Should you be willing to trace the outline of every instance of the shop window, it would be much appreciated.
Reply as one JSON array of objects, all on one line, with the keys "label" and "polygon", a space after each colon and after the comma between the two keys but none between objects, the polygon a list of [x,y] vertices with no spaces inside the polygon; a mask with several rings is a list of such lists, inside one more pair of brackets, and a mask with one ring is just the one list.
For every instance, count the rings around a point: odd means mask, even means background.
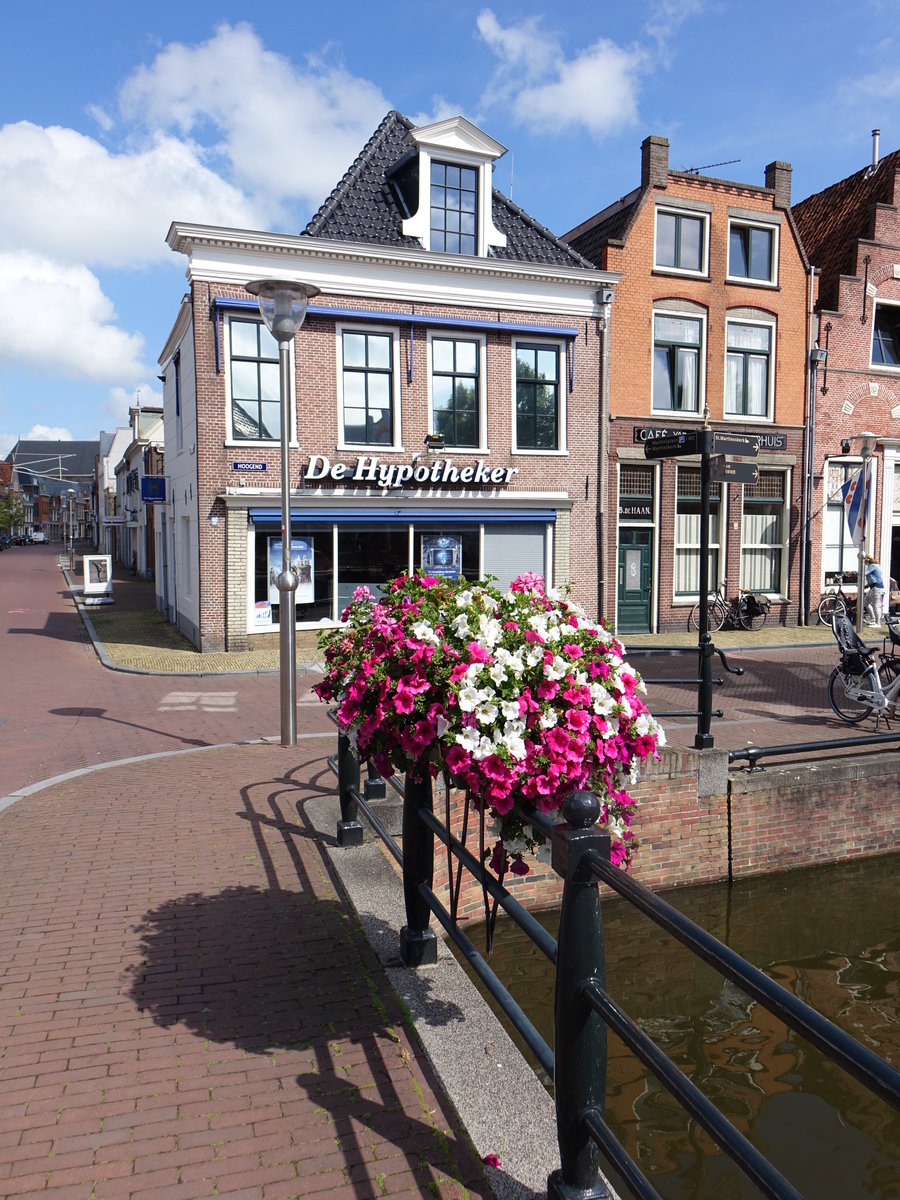
[{"label": "shop window", "polygon": [[428,528],[417,524],[415,528],[414,559],[417,569],[426,574],[453,579],[463,578],[472,581],[479,579],[480,538],[478,526],[451,530],[444,525]]},{"label": "shop window", "polygon": [[823,515],[823,560],[824,586],[832,586],[840,573],[856,573],[858,569],[858,548],[851,540],[846,517],[846,511],[841,489],[846,482],[861,470],[861,461],[832,460],[828,462],[826,470],[826,505]]},{"label": "shop window", "polygon": [[278,345],[264,324],[231,318],[229,322],[230,357],[231,421],[232,436],[236,440],[267,440],[277,441],[280,437],[280,386]]},{"label": "shop window", "polygon": [[700,383],[703,336],[703,323],[701,319],[656,312],[654,316],[654,349],[652,395],[653,411],[674,411],[699,414],[700,410],[701,388]]},{"label": "shop window", "polygon": [[726,386],[725,409],[727,416],[772,418],[771,386],[774,375],[771,362],[773,331],[771,325],[728,321],[726,328]]},{"label": "shop window", "polygon": [[342,358],[343,412],[343,438],[345,444],[394,445],[394,401],[393,338],[391,334],[349,330],[344,330],[341,336]]},{"label": "shop window", "polygon": [[561,354],[559,345],[517,343],[515,348],[516,364],[516,450],[555,451],[564,448],[561,435],[564,425],[561,412],[562,400],[560,369]]},{"label": "shop window", "polygon": [[786,585],[787,548],[786,543],[788,524],[786,509],[787,473],[775,471],[760,471],[757,483],[743,487],[743,500],[740,586],[749,590],[782,595]]},{"label": "shop window", "polygon": [[361,525],[346,524],[338,527],[338,605],[338,617],[350,602],[354,591],[361,586],[367,586],[377,600],[382,594],[387,582],[410,570],[410,549],[409,526],[405,524]]},{"label": "shop window", "polygon": [[[697,600],[699,593],[701,513],[700,469],[680,466],[677,471],[675,533],[674,593],[676,598]],[[713,481],[710,485],[709,552],[709,572],[708,581],[712,592],[721,581],[720,569],[721,557],[720,531],[721,527],[721,484]]]},{"label": "shop window", "polygon": [[[514,523],[506,524],[498,523],[484,526],[484,573],[495,578],[499,587],[505,590],[519,575],[531,572],[547,577],[546,557],[546,527],[540,524]],[[551,586],[554,581],[550,578],[546,578],[547,586]]]},{"label": "shop window", "polygon": [[[291,561],[298,578],[298,587],[295,594],[296,622],[307,622],[331,618],[333,602],[333,552],[331,527],[319,530],[293,528],[291,539]],[[282,568],[282,544],[280,532],[276,534],[260,529],[256,532],[254,564],[254,587],[255,625],[280,624],[280,595],[275,581]]]},{"label": "shop window", "polygon": [[480,374],[479,370],[480,344],[477,340],[432,337],[431,342],[432,425],[434,433],[442,435],[446,447],[478,447],[480,443]]},{"label": "shop window", "polygon": [[776,281],[775,266],[776,260],[777,230],[771,226],[749,224],[732,220],[729,227],[729,245],[728,274],[730,278],[772,283]]}]

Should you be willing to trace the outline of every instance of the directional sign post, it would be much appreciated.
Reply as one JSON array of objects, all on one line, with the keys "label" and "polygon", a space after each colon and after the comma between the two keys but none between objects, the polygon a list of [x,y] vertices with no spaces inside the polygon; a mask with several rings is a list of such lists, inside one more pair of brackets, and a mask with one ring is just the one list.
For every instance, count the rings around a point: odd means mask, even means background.
[{"label": "directional sign post", "polygon": [[702,436],[704,431],[697,430],[673,434],[668,434],[651,439],[644,443],[644,450],[645,458],[656,459],[673,456],[692,455],[701,453],[702,447]]},{"label": "directional sign post", "polygon": [[758,436],[715,432],[713,436],[713,453],[717,455],[732,455],[750,458],[756,458],[758,454],[759,444]]},{"label": "directional sign post", "polygon": [[711,457],[711,480],[742,484],[755,484],[758,480],[758,467],[754,461],[743,461],[739,459],[726,459],[724,454],[718,453]]}]

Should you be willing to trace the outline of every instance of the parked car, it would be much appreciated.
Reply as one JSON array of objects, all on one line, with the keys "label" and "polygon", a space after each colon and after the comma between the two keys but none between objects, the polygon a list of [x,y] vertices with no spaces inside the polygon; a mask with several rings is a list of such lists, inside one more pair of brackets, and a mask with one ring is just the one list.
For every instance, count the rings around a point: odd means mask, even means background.
[{"label": "parked car", "polygon": [[32,544],[45,543],[47,540],[45,533],[42,531],[35,531],[31,536],[31,540]]}]

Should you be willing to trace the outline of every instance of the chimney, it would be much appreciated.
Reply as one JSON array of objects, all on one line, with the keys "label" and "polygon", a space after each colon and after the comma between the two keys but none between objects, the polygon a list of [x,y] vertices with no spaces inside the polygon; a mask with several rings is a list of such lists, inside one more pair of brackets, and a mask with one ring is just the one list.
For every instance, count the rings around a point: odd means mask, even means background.
[{"label": "chimney", "polygon": [[765,167],[765,187],[774,191],[774,207],[786,210],[791,207],[791,187],[792,169],[791,164],[780,161],[774,161]]},{"label": "chimney", "polygon": [[668,165],[669,143],[667,138],[652,135],[645,138],[641,146],[642,157],[641,166],[641,186],[643,190],[651,186],[666,187],[668,178]]},{"label": "chimney", "polygon": [[872,166],[877,167],[879,160],[879,145],[880,129],[872,129],[872,137],[873,141],[872,152]]}]

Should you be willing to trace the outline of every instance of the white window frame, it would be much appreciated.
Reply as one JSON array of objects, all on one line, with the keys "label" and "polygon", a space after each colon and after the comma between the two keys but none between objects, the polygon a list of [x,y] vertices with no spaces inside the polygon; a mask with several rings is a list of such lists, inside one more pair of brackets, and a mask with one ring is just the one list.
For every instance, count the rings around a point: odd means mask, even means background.
[{"label": "white window frame", "polygon": [[[542,337],[529,337],[524,333],[513,339],[511,346],[511,421],[512,453],[527,456],[559,457],[568,455],[567,440],[567,411],[568,365],[567,346],[565,340]],[[516,401],[517,385],[516,354],[517,347],[522,345],[552,348],[556,350],[559,367],[559,388],[557,418],[557,446],[553,449],[538,449],[518,446]]]},{"label": "white window frame", "polygon": [[[690,471],[699,474],[701,470],[701,463],[688,461],[683,464],[677,461],[676,471],[675,506],[673,516],[673,572],[672,581],[673,593],[672,602],[674,606],[693,604],[699,601],[699,552],[700,548],[699,527],[697,541],[679,541],[679,500],[692,503],[695,497],[679,494],[679,478],[682,472]],[[709,542],[710,552],[715,549],[719,573],[727,561],[727,485],[720,481],[718,498],[710,497],[710,515],[714,504],[717,512],[718,540]],[[697,552],[697,587],[693,590],[677,591],[679,551]],[[708,581],[710,594],[716,590],[723,579],[714,577],[718,572],[711,570]],[[699,493],[695,502],[700,503]]]},{"label": "white window frame", "polygon": [[[280,411],[279,414],[279,436],[273,439],[253,439],[235,438],[233,429],[231,375],[231,329],[232,321],[265,325],[261,319],[257,320],[244,312],[226,313],[223,323],[222,337],[223,347],[223,372],[225,383],[226,410],[225,415],[225,445],[231,447],[249,447],[276,448],[280,447]],[[289,440],[291,446],[296,447],[298,443],[296,416],[295,362],[293,341],[289,346],[290,377],[289,381],[290,393],[290,421]]]},{"label": "white window frame", "polygon": [[766,467],[760,469],[760,474],[780,474],[783,479],[781,541],[780,543],[781,559],[780,574],[776,589],[755,588],[751,581],[745,579],[744,564],[744,550],[765,550],[774,548],[767,543],[744,543],[744,520],[747,504],[747,485],[743,486],[741,499],[740,536],[740,587],[762,592],[770,596],[787,597],[787,592],[790,538],[791,468]]},{"label": "white window frame", "polygon": [[[651,320],[651,414],[656,415],[663,415],[670,419],[674,418],[698,421],[702,420],[705,407],[706,383],[707,316],[705,312],[688,311],[657,306],[652,309]],[[656,351],[655,320],[657,316],[696,321],[700,322],[700,340],[698,348],[697,411],[674,408],[655,408],[654,403],[655,391]]]},{"label": "white window frame", "polygon": [[[726,420],[730,419],[749,423],[772,424],[774,419],[775,371],[776,364],[777,322],[775,317],[762,313],[752,316],[740,316],[732,309],[726,314],[725,331],[725,354],[723,366],[723,412]],[[728,329],[729,325],[753,325],[768,329],[770,336],[770,346],[768,356],[768,368],[766,410],[764,415],[736,412],[728,408],[728,358],[730,351],[728,344]]]},{"label": "white window frame", "polygon": [[434,378],[432,344],[434,340],[475,342],[477,346],[478,371],[477,388],[477,443],[472,446],[457,447],[448,445],[447,449],[459,454],[472,453],[487,453],[487,415],[486,380],[487,366],[486,339],[484,335],[468,331],[443,331],[437,329],[428,331],[427,348],[428,376],[429,432],[435,433],[433,384]]},{"label": "white window frame", "polygon": [[[727,248],[727,272],[726,279],[730,282],[752,286],[774,288],[778,286],[778,274],[780,246],[780,228],[779,223],[734,216],[729,218]],[[731,234],[734,227],[764,230],[772,235],[770,277],[763,279],[731,273]]]},{"label": "white window frame", "polygon": [[[355,322],[346,322],[335,326],[335,347],[337,386],[337,449],[352,453],[367,452],[382,453],[402,451],[402,380],[400,366],[400,332],[398,326],[378,324],[362,324]],[[393,441],[389,443],[358,443],[345,441],[343,384],[344,378],[343,345],[343,333],[354,333],[389,336],[391,341],[391,389]]]},{"label": "white window frame", "polygon": [[[710,221],[707,211],[657,204],[654,213],[654,232],[653,255],[654,271],[698,278],[708,276],[709,268],[709,241]],[[701,261],[698,269],[660,263],[658,258],[659,236],[659,219],[661,215],[684,219],[693,219],[701,222]]]},{"label": "white window frame", "polygon": [[872,370],[888,372],[894,374],[900,373],[900,365],[881,363],[875,363],[873,354],[875,338],[875,325],[877,314],[879,308],[887,308],[900,309],[900,301],[893,301],[881,299],[875,299],[872,308],[872,332],[869,345],[870,355],[870,365]]}]

